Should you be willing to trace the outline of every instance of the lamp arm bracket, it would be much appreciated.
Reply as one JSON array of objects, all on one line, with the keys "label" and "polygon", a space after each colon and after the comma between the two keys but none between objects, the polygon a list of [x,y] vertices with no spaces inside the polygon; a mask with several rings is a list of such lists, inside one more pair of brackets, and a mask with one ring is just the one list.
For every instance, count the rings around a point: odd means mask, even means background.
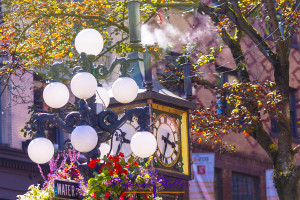
[{"label": "lamp arm bracket", "polygon": [[132,70],[128,71],[129,67],[130,69],[130,64],[129,60],[123,57],[119,58],[115,58],[109,69],[104,65],[102,64],[97,66],[95,70],[99,72],[99,74],[97,74],[97,78],[100,79],[104,79],[108,78],[109,75],[113,72],[117,65],[121,65],[120,69],[121,73],[121,76],[129,76],[128,73],[131,73]]},{"label": "lamp arm bracket", "polygon": [[47,128],[47,124],[54,126],[56,126],[65,132],[70,133],[72,132],[75,127],[70,126],[65,123],[61,118],[54,114],[44,113],[38,113],[40,114],[35,114],[35,119],[32,126],[38,130],[36,131],[44,130]]},{"label": "lamp arm bracket", "polygon": [[98,117],[98,123],[99,127],[103,130],[111,133],[115,132],[115,130],[121,127],[127,120],[132,121],[133,116],[136,116],[138,119],[138,123],[141,128],[141,130],[148,130],[149,124],[150,115],[149,114],[149,106],[144,106],[146,107],[139,107],[132,109],[126,110],[125,108],[125,112],[123,116],[119,119],[118,120],[118,115],[115,111],[109,110],[104,111],[99,114]]}]

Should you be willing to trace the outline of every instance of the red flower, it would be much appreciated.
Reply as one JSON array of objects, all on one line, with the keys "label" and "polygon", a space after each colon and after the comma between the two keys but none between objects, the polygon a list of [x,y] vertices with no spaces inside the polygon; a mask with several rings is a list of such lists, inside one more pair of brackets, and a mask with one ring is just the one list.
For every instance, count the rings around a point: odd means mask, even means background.
[{"label": "red flower", "polygon": [[113,171],[110,171],[110,175],[113,176],[114,175]]},{"label": "red flower", "polygon": [[147,195],[143,195],[145,199],[148,199]]},{"label": "red flower", "polygon": [[117,175],[119,171],[118,170],[118,169],[115,169],[114,171]]},{"label": "red flower", "polygon": [[112,160],[110,161],[114,160],[114,156],[112,155],[110,155],[109,158],[109,160]]},{"label": "red flower", "polygon": [[129,168],[130,166],[131,165],[126,165],[126,168]]},{"label": "red flower", "polygon": [[121,151],[119,154],[120,157],[124,157],[124,155]]},{"label": "red flower", "polygon": [[93,193],[90,195],[94,198],[97,196],[95,195],[97,194]]},{"label": "red flower", "polygon": [[102,173],[102,170],[99,170],[99,173]]},{"label": "red flower", "polygon": [[110,193],[108,192],[105,193],[105,198],[108,198],[110,195]]},{"label": "red flower", "polygon": [[120,195],[125,196],[126,196],[126,192],[124,192]]},{"label": "red flower", "polygon": [[87,165],[91,168],[94,168],[95,167],[95,163],[93,162],[91,162]]},{"label": "red flower", "polygon": [[121,196],[120,195],[119,200],[124,200],[124,198],[125,197]]},{"label": "red flower", "polygon": [[116,166],[118,170],[122,170],[122,166],[118,163],[117,162]]},{"label": "red flower", "polygon": [[139,164],[136,160],[134,164],[135,165],[139,165]]},{"label": "red flower", "polygon": [[100,159],[96,159],[94,160],[90,158],[90,163],[87,165],[91,168],[93,168],[97,165],[95,164],[100,161]]}]

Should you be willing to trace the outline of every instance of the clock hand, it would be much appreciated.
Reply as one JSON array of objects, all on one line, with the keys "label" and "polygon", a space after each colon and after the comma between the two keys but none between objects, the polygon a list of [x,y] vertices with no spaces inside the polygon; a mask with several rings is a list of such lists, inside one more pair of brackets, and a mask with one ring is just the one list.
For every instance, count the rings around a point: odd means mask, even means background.
[{"label": "clock hand", "polygon": [[165,144],[164,152],[163,157],[165,157],[166,149],[167,149],[168,139],[170,135],[170,133],[168,133],[167,137],[164,137],[162,134],[162,139],[164,140]]},{"label": "clock hand", "polygon": [[175,143],[168,140],[167,139],[167,143],[168,143],[173,147],[171,148],[175,148]]},{"label": "clock hand", "polygon": [[175,148],[176,144],[175,146],[175,143],[170,141],[169,138],[169,132],[167,137],[162,136],[162,137],[165,142],[166,144],[166,142],[172,146],[172,148]]},{"label": "clock hand", "polygon": [[126,132],[124,132],[121,130],[120,129],[121,134],[120,134],[118,139],[120,142],[117,149],[116,155],[118,155],[120,151],[123,144],[124,143],[130,143],[130,140],[129,140],[125,138]]},{"label": "clock hand", "polygon": [[116,155],[118,155],[121,149],[122,143],[124,142],[121,141],[118,146],[117,150]]},{"label": "clock hand", "polygon": [[125,142],[123,143],[128,143],[129,145],[130,141],[130,140],[125,138],[125,136],[123,140]]}]

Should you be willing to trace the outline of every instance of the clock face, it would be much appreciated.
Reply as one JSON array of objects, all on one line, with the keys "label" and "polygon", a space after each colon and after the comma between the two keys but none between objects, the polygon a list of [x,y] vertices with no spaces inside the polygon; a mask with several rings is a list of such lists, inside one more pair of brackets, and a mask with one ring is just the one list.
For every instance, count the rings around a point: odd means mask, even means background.
[{"label": "clock face", "polygon": [[133,136],[137,131],[137,129],[139,126],[137,122],[137,118],[135,117],[133,117],[132,123],[131,121],[127,121],[120,129],[116,130],[114,135],[113,138],[113,144],[112,146],[113,154],[116,155],[118,151],[123,153],[124,155],[125,160],[129,159],[132,156],[136,157],[131,150],[130,143],[131,139]]},{"label": "clock face", "polygon": [[179,141],[180,143],[179,130],[179,126],[173,118],[166,114],[161,114],[155,119],[153,132],[157,140],[158,145],[158,149],[156,152],[157,159],[159,160],[162,165],[166,167],[170,167],[176,164],[180,156],[180,148]]}]

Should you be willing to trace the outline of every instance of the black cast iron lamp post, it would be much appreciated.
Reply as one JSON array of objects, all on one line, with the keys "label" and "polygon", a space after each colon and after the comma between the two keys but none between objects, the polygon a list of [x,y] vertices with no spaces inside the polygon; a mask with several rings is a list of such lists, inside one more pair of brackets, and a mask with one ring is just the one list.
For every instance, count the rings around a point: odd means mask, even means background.
[{"label": "black cast iron lamp post", "polygon": [[[86,100],[91,98],[96,94],[96,103],[103,103],[103,109],[107,108],[109,101],[109,96],[106,90],[101,87],[97,87],[97,79],[91,73],[85,72],[79,72],[71,80],[70,86],[72,93],[79,99],[79,112],[72,112],[67,115],[65,121],[53,114],[41,113],[37,118],[35,122],[40,127],[38,130],[39,136],[31,141],[28,147],[28,154],[31,160],[37,163],[42,164],[47,162],[54,156],[54,148],[51,141],[44,137],[43,129],[45,125],[41,124],[49,122],[61,128],[67,132],[71,133],[71,144],[78,152],[90,152],[98,145],[98,135],[106,136],[104,133],[109,133],[110,135],[104,139],[100,138],[101,143],[99,149],[101,152],[101,157],[112,150],[112,146],[105,143],[106,140],[112,139],[115,131],[134,115],[138,115],[141,119],[141,130],[132,137],[130,144],[132,150],[135,155],[143,158],[151,156],[155,152],[157,145],[156,140],[152,133],[147,131],[148,123],[146,116],[149,111],[145,108],[137,108],[126,111],[124,116],[119,120],[115,111],[105,110],[92,110]],[[102,51],[103,45],[103,39],[100,33],[93,29],[84,29],[78,33],[75,39],[75,47],[78,53],[84,56],[96,56]],[[114,98],[121,103],[130,103],[135,99],[138,93],[138,86],[134,80],[123,75],[114,82],[112,86],[112,90]],[[43,95],[44,100],[47,105],[53,108],[61,108],[69,101],[69,89],[63,84],[58,82],[54,82],[47,85],[44,90]],[[124,62],[128,63],[128,59],[122,58],[114,61],[111,68],[116,66],[117,64],[121,64],[121,68],[125,66],[128,67]],[[125,74],[128,69],[123,70]],[[91,63],[90,66],[95,67]],[[107,71],[106,77],[109,72]]]}]

